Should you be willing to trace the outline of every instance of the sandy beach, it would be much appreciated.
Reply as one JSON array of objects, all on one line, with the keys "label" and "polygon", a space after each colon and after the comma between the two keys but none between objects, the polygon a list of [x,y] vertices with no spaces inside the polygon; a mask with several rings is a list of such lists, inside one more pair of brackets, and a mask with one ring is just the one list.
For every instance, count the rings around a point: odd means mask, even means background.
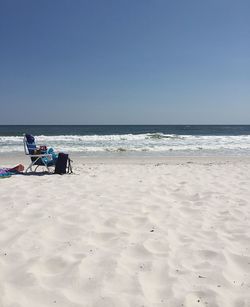
[{"label": "sandy beach", "polygon": [[[250,307],[250,158],[231,158],[227,157],[213,158],[134,158],[100,159],[80,158],[75,156],[73,165],[74,175],[16,175],[0,181],[1,202],[0,229],[0,307],[46,307],[50,306],[71,307],[146,307],[171,306]],[[17,163],[23,162],[27,166],[29,160],[22,156],[17,159],[2,155],[0,159],[0,166],[13,166]]]}]

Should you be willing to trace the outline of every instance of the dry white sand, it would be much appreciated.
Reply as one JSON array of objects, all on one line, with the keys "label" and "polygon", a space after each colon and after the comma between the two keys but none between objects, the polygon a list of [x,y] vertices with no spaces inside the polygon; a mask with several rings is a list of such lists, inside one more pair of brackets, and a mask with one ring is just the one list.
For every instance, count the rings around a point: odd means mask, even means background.
[{"label": "dry white sand", "polygon": [[[50,306],[71,307],[122,307],[195,306],[250,307],[250,159],[226,158],[124,159],[89,160],[74,158],[74,175],[15,176],[0,180],[1,203],[0,228],[0,307],[46,307]],[[11,165],[15,162],[1,157],[0,165]]]}]

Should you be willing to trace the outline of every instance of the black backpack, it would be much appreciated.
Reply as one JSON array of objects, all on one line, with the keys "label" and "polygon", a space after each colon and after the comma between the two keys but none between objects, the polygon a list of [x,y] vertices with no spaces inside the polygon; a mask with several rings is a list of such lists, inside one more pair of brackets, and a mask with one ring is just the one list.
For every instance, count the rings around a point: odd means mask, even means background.
[{"label": "black backpack", "polygon": [[55,173],[58,174],[72,173],[72,168],[71,164],[72,160],[70,159],[68,154],[63,153],[59,153],[58,156],[57,161],[55,167]]}]

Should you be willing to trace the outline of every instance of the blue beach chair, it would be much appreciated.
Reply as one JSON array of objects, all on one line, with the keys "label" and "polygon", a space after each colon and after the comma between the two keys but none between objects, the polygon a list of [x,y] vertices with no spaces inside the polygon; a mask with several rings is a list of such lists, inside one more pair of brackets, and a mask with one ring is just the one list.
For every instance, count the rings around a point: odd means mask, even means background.
[{"label": "blue beach chair", "polygon": [[24,150],[25,154],[31,158],[31,162],[25,171],[26,173],[29,171],[33,172],[33,166],[35,167],[34,171],[36,172],[37,168],[41,166],[46,168],[49,173],[50,171],[49,167],[55,167],[57,155],[54,153],[52,149],[48,150],[42,150],[36,146],[35,139],[32,135],[28,134],[24,134],[24,138],[23,140],[24,146]]}]

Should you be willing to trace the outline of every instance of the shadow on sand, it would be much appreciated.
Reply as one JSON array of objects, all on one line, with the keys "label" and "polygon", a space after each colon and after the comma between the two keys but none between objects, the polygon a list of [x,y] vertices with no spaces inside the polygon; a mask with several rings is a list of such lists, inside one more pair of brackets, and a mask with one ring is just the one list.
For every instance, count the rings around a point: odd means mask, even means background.
[{"label": "shadow on sand", "polygon": [[41,176],[50,175],[48,176],[52,175],[56,175],[58,174],[48,172],[46,171],[42,171],[40,172],[36,172],[20,173],[15,175],[31,176]]}]

